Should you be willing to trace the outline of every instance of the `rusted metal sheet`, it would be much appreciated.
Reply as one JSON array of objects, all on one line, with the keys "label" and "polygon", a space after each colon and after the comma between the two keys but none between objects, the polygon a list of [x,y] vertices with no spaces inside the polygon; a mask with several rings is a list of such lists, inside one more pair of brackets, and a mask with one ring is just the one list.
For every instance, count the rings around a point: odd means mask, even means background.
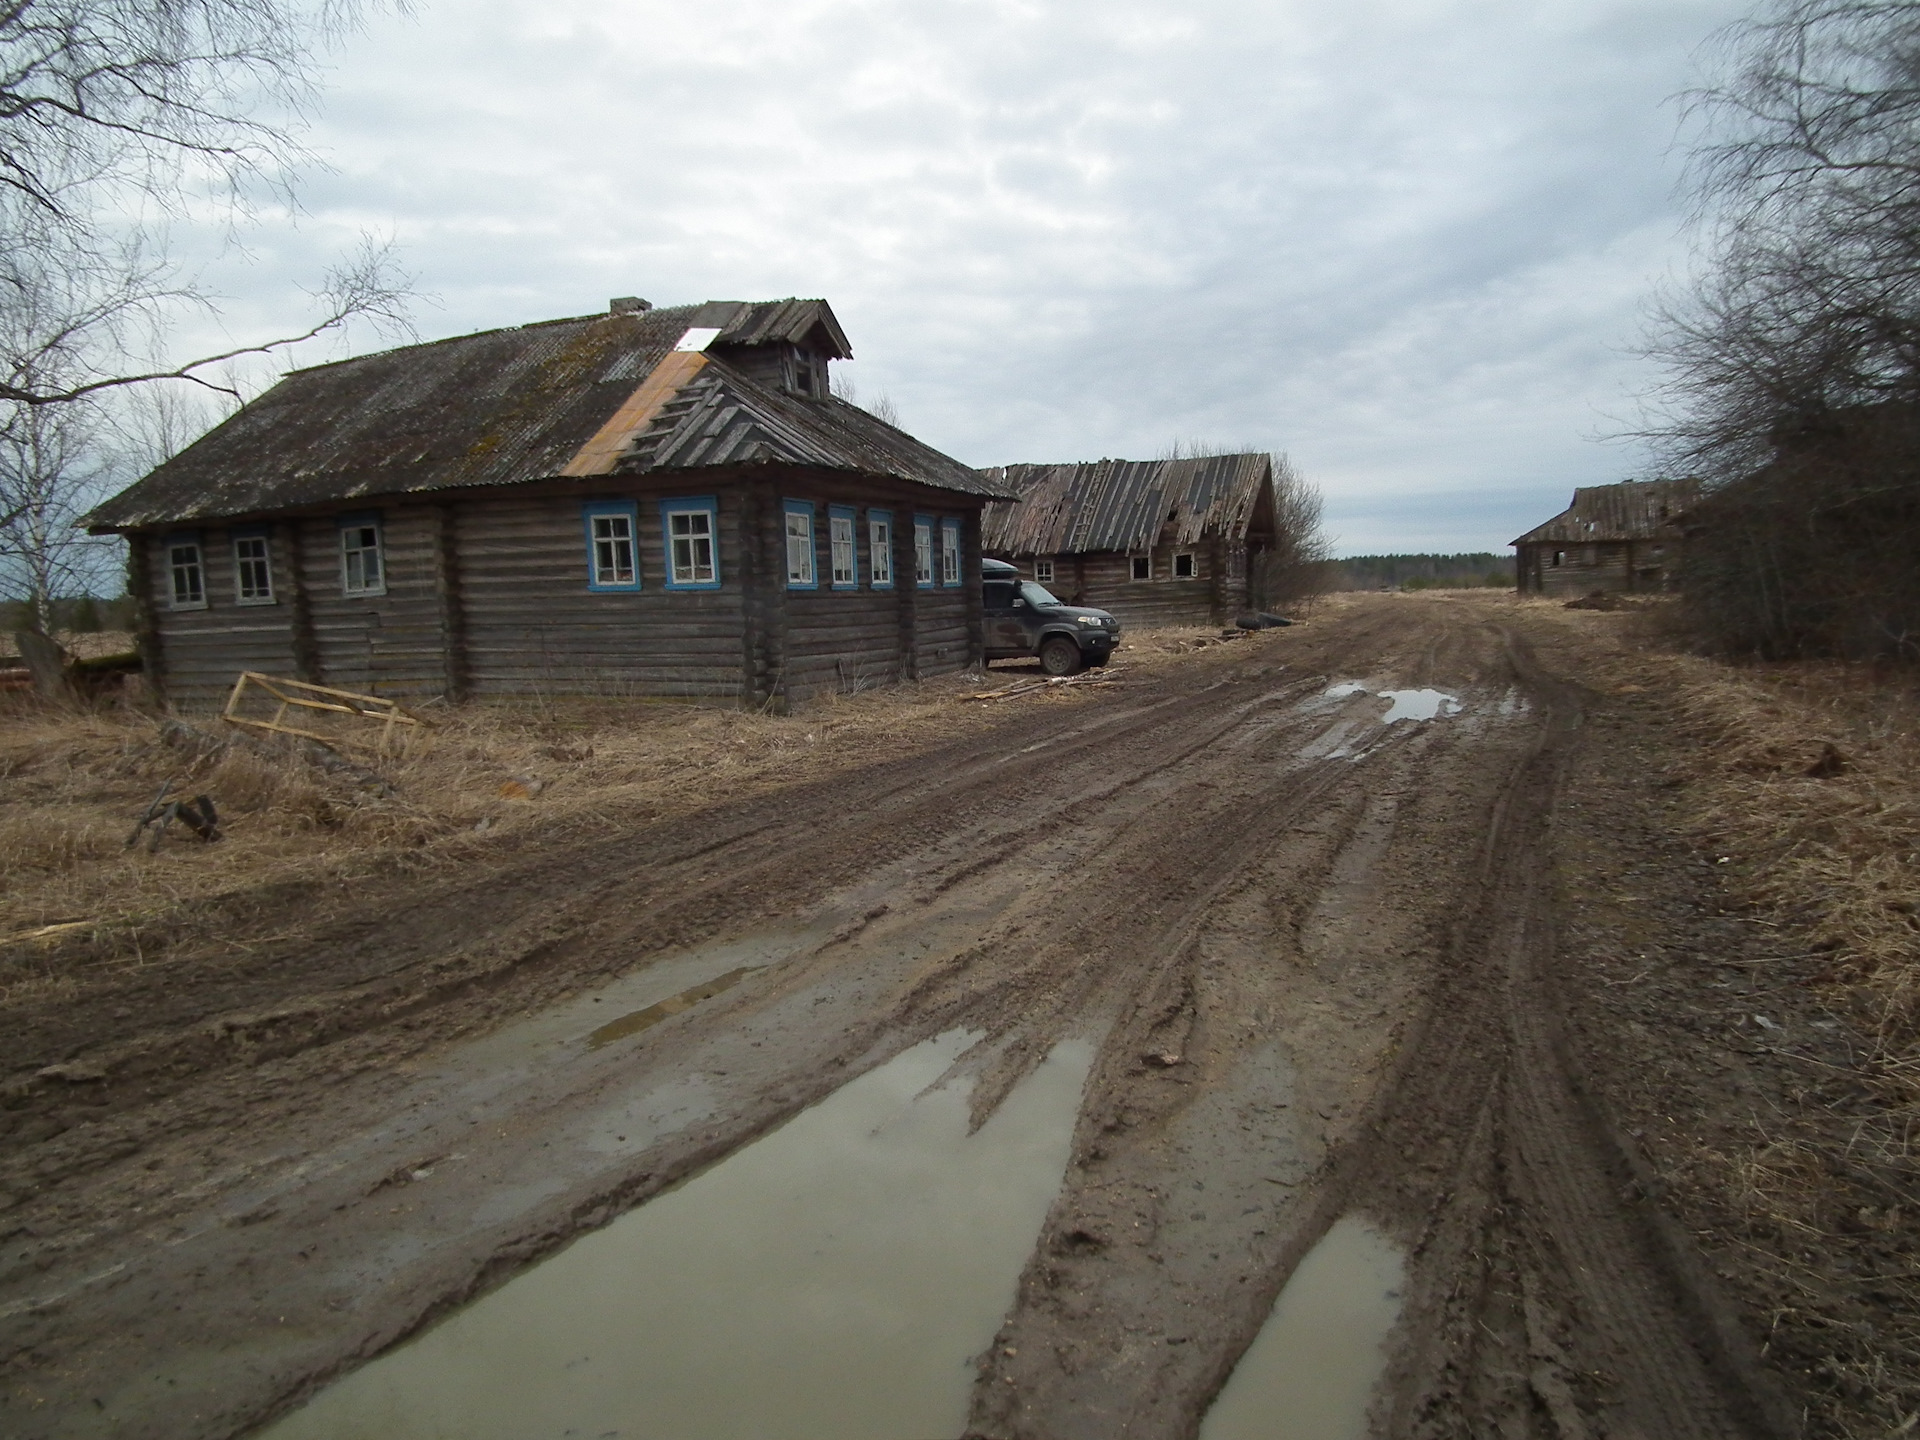
[{"label": "rusted metal sheet", "polygon": [[1190,546],[1209,536],[1229,541],[1244,540],[1262,498],[1272,484],[1271,458],[1263,453],[1146,462],[1110,460],[1079,464],[1007,466],[983,472],[992,484],[1020,495],[1019,502],[988,504],[983,519],[983,547],[988,553],[1011,555],[1061,555],[1106,552],[1144,552],[1159,545]]},{"label": "rusted metal sheet", "polygon": [[1509,543],[1517,546],[1533,544],[1581,544],[1637,540],[1681,540],[1680,518],[1699,498],[1698,484],[1685,480],[1628,482],[1575,489],[1571,505],[1565,511]]}]

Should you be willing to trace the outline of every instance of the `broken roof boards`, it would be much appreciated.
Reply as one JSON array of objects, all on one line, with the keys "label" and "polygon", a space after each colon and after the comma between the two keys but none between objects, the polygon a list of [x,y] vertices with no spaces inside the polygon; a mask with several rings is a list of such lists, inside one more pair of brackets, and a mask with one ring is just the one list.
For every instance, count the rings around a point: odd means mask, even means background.
[{"label": "broken roof boards", "polygon": [[1018,562],[1025,573],[1087,603],[1109,609],[1128,626],[1225,624],[1234,614],[1261,607],[1261,558],[1272,546],[1275,524],[1272,459],[1267,454],[1249,453],[1153,461],[1102,460],[1077,464],[1016,464],[982,472],[996,485],[1018,492],[1019,500],[990,502],[983,517],[984,552]]}]

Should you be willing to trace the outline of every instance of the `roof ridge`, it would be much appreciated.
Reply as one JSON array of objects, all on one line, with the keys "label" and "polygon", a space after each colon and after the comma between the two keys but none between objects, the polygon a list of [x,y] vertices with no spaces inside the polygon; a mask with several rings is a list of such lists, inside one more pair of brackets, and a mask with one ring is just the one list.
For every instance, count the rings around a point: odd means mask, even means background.
[{"label": "roof ridge", "polygon": [[296,368],[285,372],[286,376],[307,374],[373,359],[403,354],[493,336],[526,332],[559,326],[622,318],[639,319],[672,314],[675,310],[694,311],[707,301],[696,304],[656,307],[649,310],[614,313],[603,311],[580,316],[562,317],[499,326],[425,340]]}]

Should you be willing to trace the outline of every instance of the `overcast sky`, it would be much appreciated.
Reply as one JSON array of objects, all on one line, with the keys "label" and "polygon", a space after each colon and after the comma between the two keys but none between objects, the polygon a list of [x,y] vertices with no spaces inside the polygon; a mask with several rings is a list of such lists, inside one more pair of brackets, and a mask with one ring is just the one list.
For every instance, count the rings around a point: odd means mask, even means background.
[{"label": "overcast sky", "polygon": [[415,16],[380,18],[336,55],[314,140],[334,168],[304,183],[305,220],[252,234],[253,266],[223,273],[230,333],[283,326],[300,312],[298,289],[363,227],[392,234],[427,295],[416,320],[424,339],[591,311],[626,293],[659,303],[824,295],[842,319],[858,359],[837,367],[865,399],[890,396],[906,429],[970,464],[1157,456],[1176,440],[1284,450],[1323,490],[1340,553],[1494,549],[1564,506],[1572,487],[1642,474],[1647,459],[1633,444],[1600,439],[1627,426],[1649,371],[1632,354],[1648,290],[1683,264],[1672,95],[1693,81],[1701,42],[1748,7],[1705,0],[1324,0],[1050,3],[1046,0],[421,0]]}]

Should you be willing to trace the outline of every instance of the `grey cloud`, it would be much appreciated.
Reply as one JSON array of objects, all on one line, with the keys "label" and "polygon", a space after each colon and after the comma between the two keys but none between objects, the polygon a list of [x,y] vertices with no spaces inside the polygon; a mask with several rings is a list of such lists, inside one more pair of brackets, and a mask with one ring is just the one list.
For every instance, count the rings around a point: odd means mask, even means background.
[{"label": "grey cloud", "polygon": [[1470,0],[1148,4],[716,0],[697,5],[432,0],[413,21],[391,18],[342,57],[319,138],[338,168],[308,187],[309,219],[237,280],[229,330],[293,304],[293,282],[358,225],[391,226],[444,308],[421,316],[431,334],[580,312],[634,291],[658,300],[825,293],[848,323],[862,392],[891,394],[910,429],[972,463],[1154,453],[1175,435],[1256,441],[1292,452],[1368,550],[1494,547],[1564,503],[1567,488],[1632,473],[1636,452],[1590,441],[1645,375],[1627,352],[1647,284],[1679,257],[1667,96],[1690,81],[1689,52],[1739,5],[1612,0],[1550,6]]}]

